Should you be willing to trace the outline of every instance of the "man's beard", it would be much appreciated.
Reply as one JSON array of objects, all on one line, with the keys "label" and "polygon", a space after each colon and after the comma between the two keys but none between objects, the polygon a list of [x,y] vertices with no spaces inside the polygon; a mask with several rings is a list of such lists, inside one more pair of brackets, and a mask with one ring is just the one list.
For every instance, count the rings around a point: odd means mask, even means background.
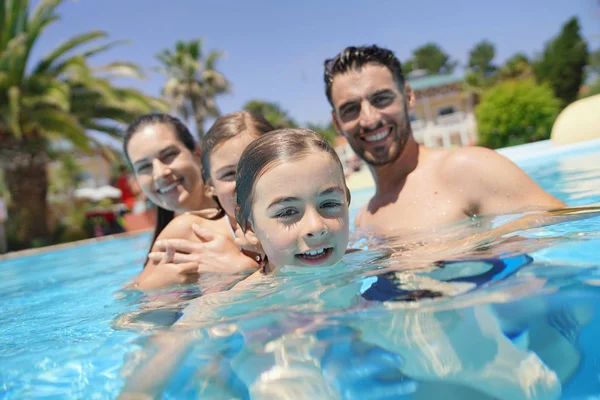
[{"label": "man's beard", "polygon": [[[385,154],[380,157],[366,154],[366,150],[360,146],[358,144],[361,139],[356,138],[354,142],[356,143],[355,146],[351,146],[354,152],[368,165],[376,167],[384,166],[395,162],[401,155],[405,147],[411,132],[410,122],[407,117],[405,124],[405,128],[403,132],[399,132],[397,124],[392,124],[392,130],[394,137],[394,141],[390,146],[390,150]],[[376,128],[371,131],[383,128],[383,124],[381,124]],[[382,146],[384,151],[386,149]]]}]

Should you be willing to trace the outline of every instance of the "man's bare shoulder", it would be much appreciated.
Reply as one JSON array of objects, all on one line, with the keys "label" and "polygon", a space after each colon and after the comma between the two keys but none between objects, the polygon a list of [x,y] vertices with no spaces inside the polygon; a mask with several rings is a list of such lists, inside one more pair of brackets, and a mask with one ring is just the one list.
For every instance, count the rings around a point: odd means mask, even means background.
[{"label": "man's bare shoulder", "polygon": [[451,168],[469,169],[475,166],[486,166],[490,163],[506,162],[510,162],[509,160],[491,149],[475,146],[470,146],[445,151],[441,154],[440,159],[442,162],[439,167],[444,167],[444,169]]},{"label": "man's bare shoulder", "polygon": [[483,177],[490,177],[507,169],[511,171],[519,170],[517,166],[511,161],[505,157],[490,149],[482,147],[472,146],[450,150],[446,150],[437,154],[437,159],[435,165],[437,175],[446,181],[454,184],[458,182],[472,183],[472,179],[480,179]]}]

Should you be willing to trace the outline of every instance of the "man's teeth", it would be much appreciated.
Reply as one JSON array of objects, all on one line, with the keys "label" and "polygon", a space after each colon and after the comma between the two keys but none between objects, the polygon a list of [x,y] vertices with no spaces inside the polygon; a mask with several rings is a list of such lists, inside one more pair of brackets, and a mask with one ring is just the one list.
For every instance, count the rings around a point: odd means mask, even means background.
[{"label": "man's teeth", "polygon": [[161,188],[158,189],[158,192],[162,194],[168,192],[173,189],[179,185],[179,181],[176,181],[171,184],[165,187]]},{"label": "man's teeth", "polygon": [[388,136],[389,132],[389,130],[387,130],[385,131],[374,135],[368,136],[366,136],[365,139],[368,142],[373,142],[381,140]]}]

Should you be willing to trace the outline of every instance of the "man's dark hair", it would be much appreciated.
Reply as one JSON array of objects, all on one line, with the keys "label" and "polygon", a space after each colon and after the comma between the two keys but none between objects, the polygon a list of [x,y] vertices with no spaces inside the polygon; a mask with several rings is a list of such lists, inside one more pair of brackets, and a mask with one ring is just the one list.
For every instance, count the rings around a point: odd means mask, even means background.
[{"label": "man's dark hair", "polygon": [[324,65],[324,78],[326,89],[326,95],[330,104],[333,106],[331,95],[331,91],[333,79],[336,75],[344,73],[352,69],[359,69],[365,65],[370,64],[377,64],[387,67],[391,72],[400,90],[404,90],[404,77],[402,71],[401,63],[391,50],[380,48],[373,44],[372,46],[348,47],[332,59],[325,60]]}]

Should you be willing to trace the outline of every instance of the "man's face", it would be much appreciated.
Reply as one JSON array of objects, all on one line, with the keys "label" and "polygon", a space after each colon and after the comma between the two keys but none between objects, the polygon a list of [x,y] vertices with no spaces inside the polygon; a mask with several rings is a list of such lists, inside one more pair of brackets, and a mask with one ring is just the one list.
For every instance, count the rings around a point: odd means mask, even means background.
[{"label": "man's face", "polygon": [[387,67],[375,64],[367,64],[358,70],[352,69],[345,73],[336,75],[332,81],[331,95],[334,108],[333,113],[334,124],[339,133],[343,134],[347,139],[354,152],[367,163],[374,166],[381,166],[394,162],[401,154],[410,135],[410,124],[408,118],[407,103],[404,95],[400,90],[391,73]]}]

